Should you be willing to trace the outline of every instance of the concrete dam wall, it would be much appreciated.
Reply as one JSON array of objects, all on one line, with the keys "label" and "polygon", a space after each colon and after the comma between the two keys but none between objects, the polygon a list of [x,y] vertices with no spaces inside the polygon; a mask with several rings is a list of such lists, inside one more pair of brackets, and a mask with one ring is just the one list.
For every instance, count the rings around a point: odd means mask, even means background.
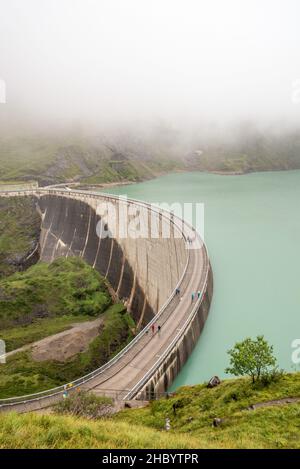
[{"label": "concrete dam wall", "polygon": [[165,356],[161,363],[157,365],[153,373],[149,373],[149,377],[144,377],[145,385],[140,387],[140,391],[134,397],[143,400],[150,400],[160,396],[167,391],[179,373],[191,354],[200,336],[205,324],[209,311],[213,293],[213,277],[210,264],[207,279],[207,287],[204,292],[202,302],[196,307],[194,312],[179,339]]},{"label": "concrete dam wall", "polygon": [[[144,237],[138,238],[131,236],[119,236],[124,234],[117,225],[128,223],[124,218],[129,216],[123,206],[126,202],[98,197],[97,199],[86,197],[85,201],[57,195],[43,195],[38,200],[38,206],[42,216],[42,222],[40,246],[40,256],[43,261],[52,262],[56,257],[69,256],[77,256],[81,257],[108,279],[118,298],[125,301],[135,320],[139,326],[143,326],[149,322],[167,300],[178,283],[184,271],[187,260],[187,252],[182,234],[179,230],[159,213],[152,212],[145,206],[139,207],[139,218]],[[113,204],[117,219],[114,227],[106,226],[115,237],[99,238],[99,227],[102,219],[99,212],[107,212],[106,203]],[[151,237],[150,227],[156,224],[158,238]],[[166,239],[161,236],[169,229],[170,236]]]},{"label": "concrete dam wall", "polygon": [[[213,290],[213,277],[207,250],[198,233],[188,224],[175,216],[154,208],[148,204],[131,200],[125,201],[113,196],[77,190],[38,189],[40,190],[1,194],[1,196],[34,196],[41,216],[40,258],[48,262],[62,256],[80,256],[109,280],[116,295],[125,302],[140,327],[140,332],[128,345],[106,364],[87,375],[79,378],[72,383],[72,391],[78,387],[102,395],[106,395],[123,400],[155,398],[168,389],[191,353],[202,331],[209,311]],[[0,400],[0,411],[10,409],[23,412],[45,408],[60,400],[65,387],[61,386],[37,394]],[[108,221],[104,212],[112,203],[116,216]],[[127,222],[134,219],[134,209],[139,212],[139,223],[128,227]],[[111,237],[98,236],[104,228],[112,233]],[[132,236],[123,236],[124,225],[128,228]],[[191,292],[200,292],[195,300],[191,300]],[[143,229],[144,236],[132,237]],[[175,295],[176,286],[180,286],[180,295]],[[153,236],[150,227],[154,228],[157,235]],[[155,333],[150,329],[152,324],[156,326]],[[161,330],[156,329],[159,323]],[[164,233],[170,234],[164,238]]]}]

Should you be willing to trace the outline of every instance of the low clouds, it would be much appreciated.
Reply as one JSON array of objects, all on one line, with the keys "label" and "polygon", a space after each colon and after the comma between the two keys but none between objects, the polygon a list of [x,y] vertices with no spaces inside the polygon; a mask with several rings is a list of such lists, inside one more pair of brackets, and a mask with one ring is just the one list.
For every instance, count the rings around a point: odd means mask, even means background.
[{"label": "low clouds", "polygon": [[0,79],[5,80],[7,91],[7,104],[0,107],[1,123],[5,112],[7,118],[28,121],[36,124],[67,125],[77,120],[93,127],[164,120],[178,126],[197,125],[202,122],[220,124],[249,119],[260,124],[279,120],[294,123],[300,119],[300,103],[295,101],[295,83],[300,80],[299,27],[300,6],[298,0],[209,0],[125,0],[0,0]]}]

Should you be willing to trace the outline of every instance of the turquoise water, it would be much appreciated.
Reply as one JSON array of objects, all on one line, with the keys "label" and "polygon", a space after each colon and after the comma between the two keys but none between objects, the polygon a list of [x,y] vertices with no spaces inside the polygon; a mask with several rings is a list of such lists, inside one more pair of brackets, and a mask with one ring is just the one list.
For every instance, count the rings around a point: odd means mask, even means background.
[{"label": "turquoise water", "polygon": [[209,316],[203,332],[193,353],[174,383],[173,388],[185,384],[194,384],[208,379],[215,374],[225,377],[224,370],[228,364],[226,351],[238,340],[262,333],[273,345],[280,367],[289,370],[296,369],[291,360],[291,342],[300,336],[300,171],[283,172],[257,173],[241,176],[224,176],[200,173],[173,174],[143,183],[114,188],[114,194],[126,194],[130,197],[153,202],[203,202],[205,206],[205,241],[208,247],[214,274],[214,295]]}]

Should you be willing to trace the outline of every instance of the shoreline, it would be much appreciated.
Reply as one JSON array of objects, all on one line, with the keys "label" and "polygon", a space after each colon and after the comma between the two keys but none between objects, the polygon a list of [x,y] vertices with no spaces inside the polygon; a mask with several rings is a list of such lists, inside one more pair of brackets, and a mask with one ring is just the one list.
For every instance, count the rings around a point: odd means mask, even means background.
[{"label": "shoreline", "polygon": [[[222,176],[241,176],[258,173],[281,172],[300,171],[300,168],[282,169],[284,168],[272,169],[266,169],[246,171],[230,171],[220,170],[198,169],[190,169],[176,169],[172,171],[168,171],[155,174],[150,177],[141,178],[140,180],[128,180],[108,182],[94,183],[90,184],[86,182],[74,181],[67,181],[49,185],[42,185],[38,187],[46,189],[51,189],[67,187],[73,188],[78,187],[84,190],[87,189],[106,189],[125,186],[142,183],[149,181],[154,180],[162,176],[171,175],[171,174],[196,173],[210,174]],[[1,180],[0,185],[1,187]]]}]

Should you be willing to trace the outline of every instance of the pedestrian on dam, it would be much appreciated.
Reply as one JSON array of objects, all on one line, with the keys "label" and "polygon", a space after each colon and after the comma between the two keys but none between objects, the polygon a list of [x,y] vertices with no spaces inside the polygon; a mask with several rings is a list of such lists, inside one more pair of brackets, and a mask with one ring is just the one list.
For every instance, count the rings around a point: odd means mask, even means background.
[{"label": "pedestrian on dam", "polygon": [[154,322],[151,326],[152,334],[153,336],[155,332],[155,325]]},{"label": "pedestrian on dam", "polygon": [[160,333],[161,329],[161,325],[158,325],[158,335]]},{"label": "pedestrian on dam", "polygon": [[198,291],[197,295],[199,300],[201,297],[201,291]]},{"label": "pedestrian on dam", "polygon": [[192,292],[191,297],[191,301],[193,302],[195,298],[195,294],[196,293]]}]

